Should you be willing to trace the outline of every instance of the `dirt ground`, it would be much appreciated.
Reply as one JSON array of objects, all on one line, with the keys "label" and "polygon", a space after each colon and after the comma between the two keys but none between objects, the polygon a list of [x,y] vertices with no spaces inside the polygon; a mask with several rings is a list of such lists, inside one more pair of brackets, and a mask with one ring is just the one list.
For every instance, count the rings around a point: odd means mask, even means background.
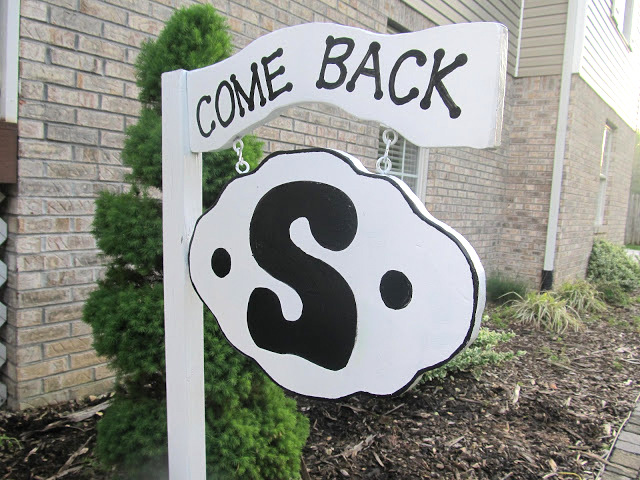
[{"label": "dirt ground", "polygon": [[[632,409],[640,390],[640,303],[624,309],[614,309],[599,319],[590,319],[584,332],[555,335],[510,325],[516,336],[500,348],[526,352],[503,365],[486,367],[478,378],[467,372],[445,380],[422,384],[413,390],[395,398],[354,397],[346,401],[330,402],[298,398],[299,408],[311,421],[311,435],[303,453],[302,478],[318,480],[341,479],[472,479],[519,480],[548,478],[567,479],[595,479],[621,424]],[[108,399],[104,397],[20,413],[0,411],[0,479],[23,480],[86,479],[99,480],[115,477],[113,473],[100,470],[94,457],[95,426]]]}]

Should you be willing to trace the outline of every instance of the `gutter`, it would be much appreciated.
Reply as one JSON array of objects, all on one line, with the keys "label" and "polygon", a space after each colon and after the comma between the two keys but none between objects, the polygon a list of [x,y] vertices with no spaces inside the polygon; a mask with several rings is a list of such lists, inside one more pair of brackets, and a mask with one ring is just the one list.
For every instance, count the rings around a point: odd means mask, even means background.
[{"label": "gutter", "polygon": [[[586,11],[586,5],[584,0],[569,0],[565,36],[562,71],[555,144],[551,189],[546,240],[543,269],[540,290],[552,289],[556,248],[563,173],[568,121],[572,74],[574,70],[574,64],[576,53],[581,53],[581,41],[578,37],[583,35],[584,15]],[[580,28],[578,28],[579,13],[583,14],[580,18]]]}]

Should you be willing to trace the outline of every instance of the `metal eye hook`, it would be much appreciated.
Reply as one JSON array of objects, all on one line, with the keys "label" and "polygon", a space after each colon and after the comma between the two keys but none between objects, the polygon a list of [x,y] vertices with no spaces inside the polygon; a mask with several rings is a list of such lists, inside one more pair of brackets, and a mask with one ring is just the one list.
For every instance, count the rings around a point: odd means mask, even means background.
[{"label": "metal eye hook", "polygon": [[398,139],[398,135],[394,130],[390,129],[385,129],[382,135],[383,142],[385,143],[385,151],[383,155],[377,160],[376,165],[376,170],[383,175],[387,175],[390,171],[392,167],[392,162],[389,156],[389,151],[391,146],[396,143]]},{"label": "metal eye hook", "polygon": [[250,169],[250,165],[243,158],[243,152],[244,144],[241,138],[237,138],[233,144],[233,149],[238,156],[238,161],[235,166],[237,173],[242,174],[247,173]]}]

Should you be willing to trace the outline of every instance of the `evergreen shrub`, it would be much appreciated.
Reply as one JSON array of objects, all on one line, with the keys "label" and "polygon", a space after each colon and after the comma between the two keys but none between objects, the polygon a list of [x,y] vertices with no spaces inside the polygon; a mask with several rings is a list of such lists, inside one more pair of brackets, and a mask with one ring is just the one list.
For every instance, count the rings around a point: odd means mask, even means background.
[{"label": "evergreen shrub", "polygon": [[[116,392],[112,403],[99,423],[96,451],[101,462],[119,467],[127,478],[166,479],[167,453],[162,265],[162,206],[156,190],[162,188],[161,145],[160,76],[165,71],[200,68],[225,58],[231,53],[231,44],[224,20],[210,5],[197,5],[176,11],[156,40],[144,43],[135,66],[143,107],[138,123],[128,128],[122,159],[131,169],[131,189],[124,193],[102,193],[97,200],[93,232],[108,261],[106,274],[85,305],[84,320],[93,327],[95,350],[108,359],[117,376]],[[296,411],[296,405],[249,360],[235,351],[222,335],[213,316],[206,311],[204,323],[206,446],[207,477],[219,479],[284,480],[298,478],[301,452],[308,435],[308,420]],[[232,150],[203,154],[203,208],[211,204],[224,184],[235,174],[236,155]],[[245,147],[242,155],[252,167],[256,167],[263,148],[254,137],[243,137]]]},{"label": "evergreen shrub", "polygon": [[640,287],[640,266],[637,261],[628,255],[623,247],[604,240],[596,240],[593,245],[588,264],[587,271],[587,278],[592,281],[597,285],[603,285],[610,289],[614,289],[616,285],[626,292],[630,292]]}]

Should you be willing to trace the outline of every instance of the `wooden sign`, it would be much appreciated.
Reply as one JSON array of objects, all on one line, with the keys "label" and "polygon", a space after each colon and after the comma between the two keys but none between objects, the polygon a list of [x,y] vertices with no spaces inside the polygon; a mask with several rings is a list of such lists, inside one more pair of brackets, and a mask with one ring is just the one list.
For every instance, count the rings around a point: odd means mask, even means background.
[{"label": "wooden sign", "polygon": [[190,248],[189,264],[192,282],[199,295],[216,317],[225,336],[240,351],[256,360],[271,378],[289,390],[313,397],[338,398],[362,391],[378,395],[394,394],[409,386],[420,373],[448,361],[470,341],[479,327],[484,304],[484,272],[475,252],[461,235],[429,215],[423,204],[404,183],[392,177],[369,173],[356,158],[333,150],[315,149],[273,154],[252,173],[237,178],[228,184],[213,207],[198,220]]},{"label": "wooden sign", "polygon": [[188,109],[191,150],[195,153],[229,147],[235,138],[250,131],[290,106],[306,102],[320,102],[335,105],[360,118],[381,122],[398,130],[411,142],[420,146],[466,146],[478,148],[495,147],[500,141],[507,58],[507,27],[496,23],[477,23],[443,26],[412,33],[393,35],[376,34],[355,28],[332,24],[312,23],[282,29],[263,36],[229,59],[188,73]]},{"label": "wooden sign", "polygon": [[313,397],[339,398],[361,390],[382,396],[403,390],[422,371],[444,363],[468,344],[477,333],[484,304],[484,272],[475,252],[461,236],[429,215],[419,199],[399,180],[366,172],[359,161],[341,152],[321,150],[281,153],[268,158],[256,171],[230,182],[213,208],[198,220],[202,206],[202,152],[221,149],[291,106],[312,101],[334,105],[360,118],[386,124],[420,147],[450,146],[491,147],[499,145],[506,77],[507,28],[490,22],[442,26],[414,33],[385,35],[333,24],[305,24],[266,34],[224,62],[193,71],[176,71],[162,74],[163,140],[163,246],[169,478],[205,479],[203,336],[202,306],[188,276],[204,301],[210,307],[231,343],[255,360],[282,386]]}]

